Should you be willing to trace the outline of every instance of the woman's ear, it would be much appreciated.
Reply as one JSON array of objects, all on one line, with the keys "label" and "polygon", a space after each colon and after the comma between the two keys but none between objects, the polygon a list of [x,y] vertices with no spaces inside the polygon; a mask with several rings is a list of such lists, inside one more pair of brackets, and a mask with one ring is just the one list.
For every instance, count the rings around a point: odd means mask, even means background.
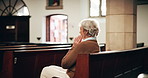
[{"label": "woman's ear", "polygon": [[87,35],[90,33],[86,30],[84,30],[84,34]]}]

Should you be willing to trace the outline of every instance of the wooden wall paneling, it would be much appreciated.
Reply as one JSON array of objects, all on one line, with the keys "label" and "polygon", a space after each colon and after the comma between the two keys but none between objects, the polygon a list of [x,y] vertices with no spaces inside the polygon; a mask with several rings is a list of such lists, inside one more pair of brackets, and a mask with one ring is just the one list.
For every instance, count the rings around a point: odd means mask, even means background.
[{"label": "wooden wall paneling", "polygon": [[[0,42],[29,42],[29,22],[30,16],[0,16],[0,35],[1,39],[0,37]],[[7,28],[8,25],[8,27],[12,26],[16,26],[15,27],[14,29]]]},{"label": "wooden wall paneling", "polygon": [[18,27],[17,26],[17,31],[15,32],[19,32],[17,34],[17,41],[19,42],[23,42],[21,41],[25,42],[29,42],[29,30],[30,32],[29,24],[29,18],[31,17],[23,17],[19,18],[18,16],[18,20],[17,18],[16,23]]}]

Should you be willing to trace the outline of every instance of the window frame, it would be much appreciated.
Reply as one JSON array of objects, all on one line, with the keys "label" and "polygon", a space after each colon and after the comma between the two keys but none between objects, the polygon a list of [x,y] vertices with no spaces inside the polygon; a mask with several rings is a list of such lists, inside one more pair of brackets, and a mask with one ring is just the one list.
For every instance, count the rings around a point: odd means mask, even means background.
[{"label": "window frame", "polygon": [[100,1],[100,5],[98,6],[99,8],[99,16],[91,16],[90,13],[91,1],[92,0],[89,0],[89,17],[92,18],[102,17],[106,17],[106,15],[102,15],[102,9],[101,11],[102,5],[102,0],[98,0]]},{"label": "window frame", "polygon": [[[64,14],[52,14],[47,16],[46,17],[46,42],[51,42],[50,37],[50,20],[52,16],[56,15],[60,15],[67,16],[67,33],[66,44],[68,41],[68,15]],[[60,43],[64,43],[62,42],[57,42]]]}]

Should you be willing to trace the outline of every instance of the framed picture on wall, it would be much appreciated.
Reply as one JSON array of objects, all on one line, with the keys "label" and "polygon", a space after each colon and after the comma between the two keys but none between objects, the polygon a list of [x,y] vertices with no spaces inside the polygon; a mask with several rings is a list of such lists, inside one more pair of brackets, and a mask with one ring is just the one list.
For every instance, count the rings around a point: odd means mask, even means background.
[{"label": "framed picture on wall", "polygon": [[59,9],[63,9],[63,0],[46,0],[46,10]]}]

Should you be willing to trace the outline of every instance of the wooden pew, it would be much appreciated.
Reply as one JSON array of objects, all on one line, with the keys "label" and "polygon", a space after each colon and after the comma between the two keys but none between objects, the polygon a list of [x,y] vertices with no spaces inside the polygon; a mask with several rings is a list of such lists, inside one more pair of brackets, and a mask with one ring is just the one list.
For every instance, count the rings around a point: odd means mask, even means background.
[{"label": "wooden pew", "polygon": [[43,67],[48,66],[53,64],[54,65],[59,65],[60,67],[61,61],[61,60],[63,57],[68,51],[71,47],[72,46],[66,45],[60,45],[44,46],[30,46],[24,47],[16,45],[18,46],[16,47],[1,47],[0,50],[0,78],[40,78],[40,74]]},{"label": "wooden pew", "polygon": [[101,51],[106,51],[106,44],[105,43],[101,43],[99,44],[100,50]]},{"label": "wooden pew", "polygon": [[137,78],[138,75],[143,72],[148,71],[148,65],[147,61],[148,57],[147,58],[148,52],[148,47],[142,47],[144,48],[139,48],[130,50],[118,51],[108,51],[100,53],[84,54],[79,54],[77,58],[76,66],[76,70],[74,78]]},{"label": "wooden pew", "polygon": [[61,60],[65,54],[66,54],[69,49],[70,48],[60,48],[58,49],[45,49],[29,50],[17,50],[4,52],[3,66],[2,70],[2,74],[3,74],[1,78],[39,78],[40,76],[41,71],[43,67],[51,65],[56,65],[60,66],[61,62]]},{"label": "wooden pew", "polygon": [[20,45],[34,45],[36,44],[25,42],[0,42],[0,46],[7,46]]},{"label": "wooden pew", "polygon": [[5,42],[6,43],[2,42],[4,43],[0,42],[0,48],[11,48],[24,47],[31,47],[38,46],[38,45],[30,43],[21,43],[15,42],[17,43]]},{"label": "wooden pew", "polygon": [[137,48],[142,47],[144,47],[144,43],[142,41],[141,43],[137,43]]},{"label": "wooden pew", "polygon": [[[26,64],[20,63],[19,65],[19,61],[17,62],[15,66],[20,68],[18,68],[16,70],[17,74],[20,73],[18,74],[22,74],[20,75],[16,75],[19,76],[14,78],[19,78],[23,75],[25,76],[22,78],[39,78],[40,76],[41,71],[43,67],[51,65],[56,65],[60,66],[61,62],[61,60],[66,53],[67,53],[69,49],[67,48],[64,49],[57,49],[41,50],[32,50],[24,51],[19,51],[15,52],[15,58],[21,59],[28,59],[30,58],[33,60],[29,60],[32,62],[29,62],[34,64],[28,64],[28,61],[26,60],[27,61]],[[33,73],[34,71],[34,75],[35,76],[31,77],[29,75],[27,76],[23,73],[18,72],[22,70],[21,69],[19,69],[23,67],[24,65],[24,68],[27,64],[29,66],[30,65],[34,65],[32,66],[31,67],[32,69],[33,67],[35,68],[31,70],[34,70],[32,71]],[[30,74],[27,72],[29,71],[30,73],[31,71],[27,70],[30,69],[30,66],[28,69],[27,68],[23,69],[26,73]],[[34,56],[33,58],[31,57]],[[20,62],[22,62],[21,60]],[[22,53],[23,52],[23,55]]]},{"label": "wooden pew", "polygon": [[[8,51],[10,52],[0,52],[0,54],[4,53],[3,54],[2,58],[3,56],[2,60],[3,59],[1,63],[2,65],[2,67],[0,73],[0,78],[13,78],[13,66],[12,68],[13,64],[13,61],[12,56],[13,58],[12,51]],[[10,74],[10,72],[11,72],[11,73]]]},{"label": "wooden pew", "polygon": [[[26,44],[28,45],[22,44],[10,44],[3,46],[1,44],[0,49],[0,58],[2,58],[0,64],[0,78],[32,78],[39,78],[42,68],[46,66],[53,65],[58,65],[60,66],[61,61],[62,57],[66,54],[71,47],[71,45],[69,44],[63,45],[65,44],[60,45],[56,44]],[[8,64],[9,63],[11,64]],[[10,69],[7,69],[8,68]]]},{"label": "wooden pew", "polygon": [[22,45],[33,45],[44,46],[48,46],[61,45],[73,45],[70,43],[53,43],[49,42],[48,44],[48,42],[42,43],[35,43],[21,42],[0,42],[0,46],[9,46]]},{"label": "wooden pew", "polygon": [[11,50],[21,50],[25,49],[23,50],[36,49],[44,49],[57,48],[67,48],[72,46],[70,45],[57,45],[49,46],[45,46],[31,45],[16,45],[14,46],[0,46],[0,51]]},{"label": "wooden pew", "polygon": [[2,66],[3,62],[2,64],[3,60],[3,54],[4,53],[0,52],[0,73],[2,70]]}]

